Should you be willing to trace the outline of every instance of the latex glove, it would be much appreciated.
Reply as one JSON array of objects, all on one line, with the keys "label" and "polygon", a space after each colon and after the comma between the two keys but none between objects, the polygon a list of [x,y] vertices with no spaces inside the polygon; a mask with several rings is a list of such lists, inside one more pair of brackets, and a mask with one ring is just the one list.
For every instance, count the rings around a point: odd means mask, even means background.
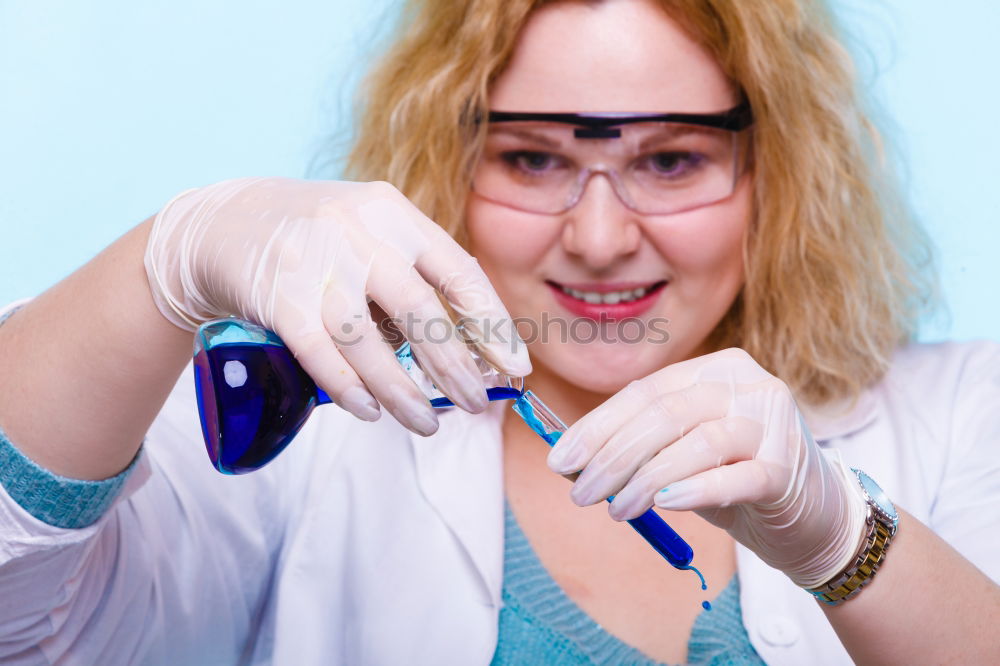
[{"label": "latex glove", "polygon": [[165,206],[155,219],[144,260],[153,297],[164,317],[188,331],[211,318],[235,315],[276,331],[308,373],[334,402],[364,420],[378,419],[380,402],[405,426],[426,436],[437,429],[437,416],[428,401],[400,367],[373,320],[368,305],[369,296],[389,315],[410,341],[417,359],[439,388],[460,407],[477,413],[487,406],[482,377],[437,296],[440,292],[460,316],[465,333],[489,362],[508,375],[523,376],[531,371],[527,353],[507,312],[475,259],[388,183],[359,183],[259,178],[228,181],[183,193]]},{"label": "latex glove", "polygon": [[862,544],[867,509],[856,479],[833,451],[822,451],[813,440],[786,385],[765,371],[743,350],[729,349],[672,365],[632,383],[569,428],[549,454],[549,466],[561,475],[583,470],[570,493],[573,501],[583,507],[616,495],[608,510],[616,520],[635,518],[653,505],[670,510],[693,510],[713,524],[724,529],[770,565],[786,573],[798,585],[809,588],[825,583],[844,570]]}]

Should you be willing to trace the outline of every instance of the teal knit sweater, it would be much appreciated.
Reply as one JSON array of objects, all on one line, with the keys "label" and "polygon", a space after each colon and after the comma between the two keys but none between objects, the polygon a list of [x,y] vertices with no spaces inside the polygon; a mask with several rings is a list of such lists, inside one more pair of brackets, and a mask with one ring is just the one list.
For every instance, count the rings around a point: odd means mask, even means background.
[{"label": "teal knit sweater", "polygon": [[[569,599],[544,568],[518,524],[510,508],[506,505],[503,599],[503,607],[500,613],[498,643],[492,662],[494,666],[537,664],[556,666],[575,664],[622,664],[649,666],[657,663],[607,632]],[[712,603],[712,611],[702,611],[696,620],[688,644],[687,663],[692,664],[732,664],[743,666],[763,664],[750,642],[741,617],[738,580],[736,575]]]}]

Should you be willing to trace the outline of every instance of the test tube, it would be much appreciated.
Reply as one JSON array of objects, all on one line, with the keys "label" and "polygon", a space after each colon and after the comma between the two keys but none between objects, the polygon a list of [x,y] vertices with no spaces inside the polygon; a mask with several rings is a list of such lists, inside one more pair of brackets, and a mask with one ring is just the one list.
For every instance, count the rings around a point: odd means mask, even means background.
[{"label": "test tube", "polygon": [[[627,521],[667,562],[678,569],[691,569],[690,565],[693,559],[693,550],[652,508],[638,517]],[[536,433],[552,447],[568,428],[531,390],[525,390],[514,403],[512,408],[527,424]],[[570,480],[575,480],[577,474],[567,475]],[[613,497],[606,498],[608,502],[613,501]]]}]

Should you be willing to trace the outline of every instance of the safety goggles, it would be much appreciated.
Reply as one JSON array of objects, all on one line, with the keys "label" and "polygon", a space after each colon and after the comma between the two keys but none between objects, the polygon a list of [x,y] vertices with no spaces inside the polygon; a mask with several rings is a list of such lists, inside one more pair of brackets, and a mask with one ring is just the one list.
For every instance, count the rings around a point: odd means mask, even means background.
[{"label": "safety goggles", "polygon": [[473,177],[472,190],[480,197],[521,211],[554,215],[567,212],[577,204],[591,178],[599,174],[607,178],[620,200],[630,209],[641,214],[660,215],[678,213],[728,199],[746,169],[752,113],[748,104],[744,103],[725,112],[714,114],[555,113],[490,111],[485,147]]}]

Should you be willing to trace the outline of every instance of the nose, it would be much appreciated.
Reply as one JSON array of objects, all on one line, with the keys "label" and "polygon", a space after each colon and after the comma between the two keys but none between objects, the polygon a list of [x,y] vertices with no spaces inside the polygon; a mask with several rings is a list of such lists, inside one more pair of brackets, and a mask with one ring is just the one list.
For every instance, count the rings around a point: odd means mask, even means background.
[{"label": "nose", "polygon": [[578,203],[565,214],[562,241],[565,251],[579,258],[589,269],[600,270],[613,267],[616,263],[637,251],[640,241],[640,226],[635,214],[620,199],[606,175],[599,173],[590,177]]}]

